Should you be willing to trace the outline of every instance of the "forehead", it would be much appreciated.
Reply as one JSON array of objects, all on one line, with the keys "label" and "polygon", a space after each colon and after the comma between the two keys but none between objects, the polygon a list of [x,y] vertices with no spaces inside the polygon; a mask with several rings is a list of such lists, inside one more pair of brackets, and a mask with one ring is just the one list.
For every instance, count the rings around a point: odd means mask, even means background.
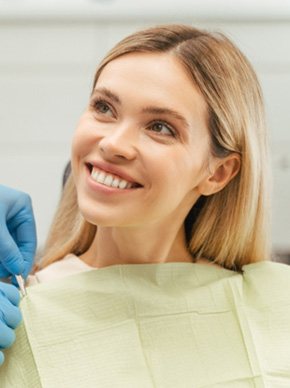
[{"label": "forehead", "polygon": [[192,112],[198,111],[205,114],[207,110],[207,105],[201,93],[195,84],[192,78],[181,62],[172,53],[129,53],[121,56],[111,61],[105,66],[100,75],[95,87],[105,87],[111,89],[121,95],[123,94],[131,97],[135,100],[142,99],[149,99],[156,102],[178,106],[183,109],[188,109]]}]

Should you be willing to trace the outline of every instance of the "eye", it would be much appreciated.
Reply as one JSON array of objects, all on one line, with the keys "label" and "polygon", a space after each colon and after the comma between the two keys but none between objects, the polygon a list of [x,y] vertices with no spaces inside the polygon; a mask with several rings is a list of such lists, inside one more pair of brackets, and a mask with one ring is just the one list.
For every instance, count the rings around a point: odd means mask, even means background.
[{"label": "eye", "polygon": [[148,128],[155,132],[156,132],[163,135],[176,137],[176,133],[172,127],[168,124],[166,122],[160,121],[156,121],[152,123],[151,123]]},{"label": "eye", "polygon": [[114,117],[114,115],[113,111],[111,107],[106,101],[102,100],[96,100],[92,102],[93,107],[97,113],[108,116],[113,117]]}]

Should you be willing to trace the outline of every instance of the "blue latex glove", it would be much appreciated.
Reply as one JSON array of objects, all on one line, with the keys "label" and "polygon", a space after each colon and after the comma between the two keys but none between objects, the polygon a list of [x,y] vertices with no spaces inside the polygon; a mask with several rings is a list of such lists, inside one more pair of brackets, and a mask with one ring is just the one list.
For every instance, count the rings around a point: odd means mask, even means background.
[{"label": "blue latex glove", "polygon": [[0,278],[8,277],[12,275],[19,274],[26,278],[30,271],[33,263],[36,247],[36,233],[35,222],[30,197],[25,193],[0,185]]},{"label": "blue latex glove", "polygon": [[[15,340],[15,336],[14,329],[17,327],[21,320],[21,314],[19,308],[17,307],[20,299],[19,292],[15,286],[8,284],[0,282],[0,349],[10,347]],[[4,354],[0,351],[0,366],[4,361]]]}]

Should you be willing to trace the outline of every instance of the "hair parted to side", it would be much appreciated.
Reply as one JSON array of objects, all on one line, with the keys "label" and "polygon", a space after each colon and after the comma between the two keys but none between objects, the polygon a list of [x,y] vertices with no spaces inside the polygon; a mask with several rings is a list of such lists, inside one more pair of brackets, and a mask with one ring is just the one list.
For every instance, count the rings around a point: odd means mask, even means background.
[{"label": "hair parted to side", "polygon": [[[210,196],[202,196],[193,207],[185,221],[185,227],[188,244],[193,259],[206,258],[228,269],[240,270],[244,264],[270,259],[270,235],[269,218],[270,206],[269,202],[267,140],[262,94],[255,72],[247,59],[233,43],[221,33],[212,33],[185,25],[164,25],[137,32],[125,38],[112,49],[101,63],[96,72],[93,89],[103,69],[109,62],[125,54],[138,52],[169,53],[177,58],[203,95],[208,107],[208,128],[210,133],[212,154],[217,157],[224,157],[234,152],[241,156],[241,167],[239,172],[222,191]],[[97,228],[85,221],[79,213],[73,179],[69,177],[47,241],[41,266],[45,266],[61,258],[68,253],[81,254],[89,248]]]}]

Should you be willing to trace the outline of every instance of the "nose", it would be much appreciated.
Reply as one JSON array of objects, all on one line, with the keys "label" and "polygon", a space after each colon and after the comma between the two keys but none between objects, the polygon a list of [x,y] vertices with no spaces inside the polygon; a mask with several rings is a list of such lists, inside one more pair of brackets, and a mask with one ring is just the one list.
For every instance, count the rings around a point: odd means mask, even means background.
[{"label": "nose", "polygon": [[99,149],[103,156],[107,160],[112,160],[116,159],[131,160],[135,159],[137,152],[137,131],[134,127],[127,124],[125,126],[124,124],[108,129],[107,133],[100,139],[98,145]]}]

